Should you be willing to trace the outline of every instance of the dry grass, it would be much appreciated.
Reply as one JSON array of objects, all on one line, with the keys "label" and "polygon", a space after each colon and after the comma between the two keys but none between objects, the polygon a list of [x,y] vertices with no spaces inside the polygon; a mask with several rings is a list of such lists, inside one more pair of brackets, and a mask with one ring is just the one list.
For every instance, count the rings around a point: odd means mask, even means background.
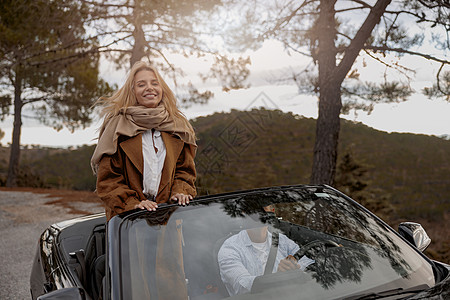
[{"label": "dry grass", "polygon": [[444,216],[444,220],[437,221],[424,219],[422,220],[416,220],[416,222],[420,223],[425,229],[432,241],[429,247],[425,252],[426,255],[431,258],[445,263],[450,264],[450,226],[448,226],[450,219],[450,213],[446,213]]}]

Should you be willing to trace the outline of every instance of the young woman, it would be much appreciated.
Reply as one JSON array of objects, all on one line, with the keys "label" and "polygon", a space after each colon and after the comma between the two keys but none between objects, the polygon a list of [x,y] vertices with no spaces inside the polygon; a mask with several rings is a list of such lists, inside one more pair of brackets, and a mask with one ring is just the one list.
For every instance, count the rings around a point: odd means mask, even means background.
[{"label": "young woman", "polygon": [[131,69],[124,85],[112,97],[103,97],[97,102],[103,105],[102,115],[104,119],[100,132],[98,143],[91,160],[92,167],[97,176],[97,193],[105,205],[106,215],[108,220],[113,216],[122,212],[138,208],[150,210],[156,210],[158,203],[173,201],[177,201],[179,205],[186,205],[196,195],[195,182],[196,174],[194,159],[196,151],[195,133],[191,125],[177,107],[175,96],[154,67],[144,62],[137,62]]}]

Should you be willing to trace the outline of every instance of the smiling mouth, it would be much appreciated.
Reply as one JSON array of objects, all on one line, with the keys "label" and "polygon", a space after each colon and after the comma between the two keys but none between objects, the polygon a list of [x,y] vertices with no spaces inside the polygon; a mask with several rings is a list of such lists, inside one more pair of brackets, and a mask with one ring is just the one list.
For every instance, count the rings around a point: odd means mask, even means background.
[{"label": "smiling mouth", "polygon": [[152,94],[146,94],[142,96],[145,98],[156,98],[157,96],[157,94],[156,94],[150,93]]}]

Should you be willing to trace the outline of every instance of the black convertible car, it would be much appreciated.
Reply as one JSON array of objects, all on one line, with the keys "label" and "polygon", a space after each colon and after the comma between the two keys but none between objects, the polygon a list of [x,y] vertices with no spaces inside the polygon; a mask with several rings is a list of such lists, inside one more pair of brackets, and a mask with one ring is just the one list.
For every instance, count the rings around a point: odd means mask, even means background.
[{"label": "black convertible car", "polygon": [[[431,241],[418,223],[402,223],[397,232],[352,199],[328,186],[300,185],[267,188],[198,197],[187,206],[165,205],[152,212],[135,210],[113,218],[106,224],[104,214],[91,215],[55,224],[48,228],[41,236],[33,266],[30,283],[32,299],[179,299],[201,300],[216,299],[426,299],[450,299],[450,266],[429,259],[422,252]],[[258,241],[253,238],[255,231],[266,240]],[[291,268],[282,267],[287,260]]]}]

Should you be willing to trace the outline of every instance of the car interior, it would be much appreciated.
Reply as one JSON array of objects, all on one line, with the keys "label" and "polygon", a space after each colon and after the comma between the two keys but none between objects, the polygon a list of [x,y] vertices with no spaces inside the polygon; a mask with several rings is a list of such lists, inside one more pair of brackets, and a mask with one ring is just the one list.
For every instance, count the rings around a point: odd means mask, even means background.
[{"label": "car interior", "polygon": [[92,299],[98,299],[101,294],[103,280],[105,273],[105,240],[106,220],[104,217],[90,220],[86,222],[81,222],[67,228],[61,232],[59,239],[61,254],[66,261],[73,276],[79,285],[84,287],[85,291],[90,295]]}]

